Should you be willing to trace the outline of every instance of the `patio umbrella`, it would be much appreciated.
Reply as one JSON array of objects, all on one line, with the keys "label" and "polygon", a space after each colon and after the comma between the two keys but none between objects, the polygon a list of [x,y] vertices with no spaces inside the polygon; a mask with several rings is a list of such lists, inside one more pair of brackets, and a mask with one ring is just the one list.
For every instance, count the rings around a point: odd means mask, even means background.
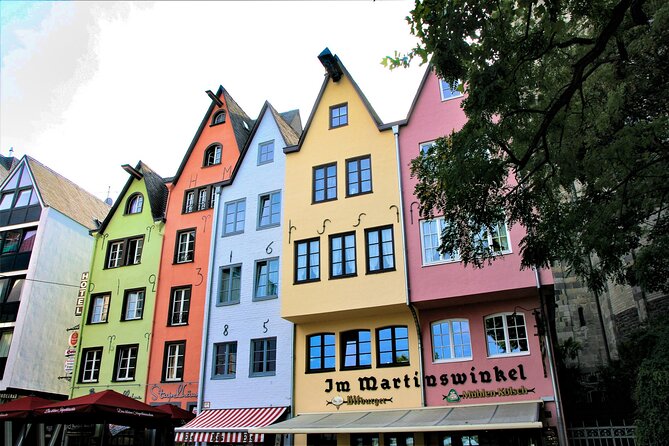
[{"label": "patio umbrella", "polygon": [[37,407],[52,403],[52,401],[50,400],[34,396],[28,396],[11,401],[0,405],[0,422],[14,420],[31,418],[34,414],[33,410]]},{"label": "patio umbrella", "polygon": [[195,418],[195,414],[189,411],[182,409],[176,405],[170,404],[162,404],[164,405],[154,406],[154,407],[169,414],[173,424],[182,425],[194,418]]},{"label": "patio umbrella", "polygon": [[169,414],[156,408],[125,396],[112,390],[107,390],[91,394],[65,401],[44,405],[35,410],[40,420],[49,421],[54,423],[103,424],[112,423],[126,426],[149,427],[162,426],[169,422]]}]

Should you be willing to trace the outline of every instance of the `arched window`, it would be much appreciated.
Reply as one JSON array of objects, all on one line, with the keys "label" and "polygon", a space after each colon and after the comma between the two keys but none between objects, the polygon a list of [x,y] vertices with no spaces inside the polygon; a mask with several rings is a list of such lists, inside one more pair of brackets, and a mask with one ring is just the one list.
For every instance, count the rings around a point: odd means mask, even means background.
[{"label": "arched window", "polygon": [[205,151],[203,166],[209,166],[216,165],[221,163],[222,149],[222,145],[216,144],[207,148]]},{"label": "arched window", "polygon": [[226,114],[225,110],[222,110],[214,114],[211,125],[216,125],[224,123],[226,119]]},{"label": "arched window", "polygon": [[130,196],[127,201],[126,214],[134,214],[141,213],[143,208],[143,194],[137,193]]}]

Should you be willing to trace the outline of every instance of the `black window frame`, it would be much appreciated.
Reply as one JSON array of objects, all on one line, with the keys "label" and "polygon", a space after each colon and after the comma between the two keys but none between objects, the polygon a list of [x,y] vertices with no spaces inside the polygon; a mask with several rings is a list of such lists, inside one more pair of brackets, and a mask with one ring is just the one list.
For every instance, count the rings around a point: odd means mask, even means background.
[{"label": "black window frame", "polygon": [[[104,347],[100,346],[96,346],[98,347],[83,348],[80,354],[80,358],[78,378],[77,382],[82,384],[95,383],[99,383],[99,376],[101,368]],[[93,375],[92,379],[88,380],[84,380],[85,366],[86,358],[88,353],[92,353],[94,352],[99,353],[98,359],[94,361],[94,365],[97,364],[97,368],[93,368]]]},{"label": "black window frame", "polygon": [[[349,114],[348,105],[347,101],[342,103],[336,104],[329,107],[329,111],[328,115],[329,119],[329,129],[334,129],[347,126],[349,123]],[[341,113],[336,118],[340,120],[342,115],[341,110],[343,107],[345,110],[344,116],[346,116],[346,123],[342,124],[333,125],[333,111],[337,110]]]},{"label": "black window frame", "polygon": [[[196,228],[188,228],[186,229],[178,230],[176,233],[174,253],[173,264],[183,264],[190,263],[194,262],[195,252],[196,238]],[[187,260],[179,261],[181,250],[180,252],[181,238],[182,234],[183,235],[189,234],[192,233],[192,250],[187,250],[184,252],[187,253],[190,251],[190,256],[185,259]]]},{"label": "black window frame", "polygon": [[[333,332],[324,332],[320,333],[316,333],[306,336],[306,373],[319,373],[335,371],[336,369],[336,350],[337,346],[336,339],[336,334]],[[313,368],[310,363],[314,359],[318,359],[321,363],[321,367]],[[333,355],[326,355],[326,346],[333,346]],[[332,358],[333,367],[325,367],[326,358]],[[320,338],[320,345],[312,346],[311,343],[311,339]],[[332,338],[332,344],[326,344],[325,339],[326,336]],[[318,356],[312,356],[312,349],[318,349]]]},{"label": "black window frame", "polygon": [[[373,183],[371,155],[370,154],[350,158],[345,160],[345,168],[346,190],[346,198],[356,197],[361,195],[372,194],[373,192]],[[360,166],[361,161],[365,160],[369,160],[369,181],[370,185],[368,191],[362,191],[362,186],[363,182],[361,174],[363,170]],[[354,183],[358,186],[358,192],[354,193],[351,193],[350,188],[351,182],[350,177],[349,164],[354,162],[357,165],[358,181]]]},{"label": "black window frame", "polygon": [[[222,162],[222,154],[223,148],[222,143],[216,142],[209,145],[204,151],[202,167],[210,167],[220,165]],[[218,162],[216,162],[216,150],[220,148],[220,156]],[[209,159],[210,156],[213,158],[210,163]]]},{"label": "black window frame", "polygon": [[[409,331],[408,326],[400,325],[393,325],[376,328],[376,336],[377,368],[393,367],[410,366],[410,348]],[[382,353],[389,353],[386,349],[382,349],[381,345],[383,341],[390,341],[391,345],[392,362],[388,363],[382,363]],[[405,349],[399,349],[397,343],[406,338],[406,348],[407,358],[406,362],[399,362],[397,359],[397,354]],[[398,337],[396,332],[398,328],[406,330],[406,337]],[[390,339],[382,338],[381,333],[386,330],[390,330]]]},{"label": "black window frame", "polygon": [[[112,377],[112,382],[130,382],[135,381],[136,377],[137,365],[139,349],[139,344],[128,344],[126,345],[119,345],[115,346],[115,354],[114,367]],[[118,375],[121,357],[122,352],[127,351],[132,352],[133,348],[135,354],[134,359],[134,363],[130,368],[132,377],[124,379],[119,379]]]},{"label": "black window frame", "polygon": [[[107,241],[107,248],[105,258],[104,269],[113,269],[127,266],[131,266],[141,264],[141,257],[143,252],[144,240],[144,234],[141,235]],[[121,244],[120,255],[120,263],[114,266],[110,266],[110,256],[112,252],[112,247],[117,244]],[[134,259],[136,256],[137,246],[136,242],[134,246],[134,251],[131,252],[130,248],[132,243],[139,241],[141,239],[141,245],[139,257],[139,261],[135,262]],[[132,261],[129,259],[133,258]]]},{"label": "black window frame", "polygon": [[[236,371],[238,348],[238,341],[225,341],[214,343],[212,362],[212,379],[232,379],[236,378]],[[220,356],[219,349],[221,348],[225,348],[223,365],[219,361]],[[218,367],[222,365],[224,369],[228,372],[217,373]],[[230,365],[231,361],[234,369],[231,373],[230,371]],[[234,347],[234,352],[229,351],[231,347]],[[234,354],[234,358],[230,361],[230,356]]]},{"label": "black window frame", "polygon": [[[337,181],[337,162],[332,162],[312,167],[312,204],[334,201],[338,199],[337,186],[338,186]],[[317,171],[323,170],[323,194],[324,198],[322,200],[318,200],[316,195],[319,190],[316,186],[317,176]],[[335,182],[334,189],[334,197],[328,198],[328,179],[331,178],[328,174],[328,169],[334,166],[334,178]]]},{"label": "black window frame", "polygon": [[[365,229],[365,254],[366,274],[375,274],[396,271],[397,267],[396,265],[394,227],[393,225],[385,225],[387,226],[382,226]],[[392,238],[391,242],[392,250],[393,266],[387,268],[383,267],[383,245],[382,232],[386,229],[390,229]],[[369,253],[370,249],[369,234],[376,231],[380,242],[379,245],[379,269],[371,270],[370,267],[370,255]]]},{"label": "black window frame", "polygon": [[[333,280],[357,276],[357,248],[356,231],[352,231],[348,232],[329,235],[329,279]],[[342,246],[341,251],[342,261],[340,262],[342,265],[342,274],[335,275],[333,270],[335,263],[333,259],[334,255],[333,240],[340,237]],[[353,236],[353,259],[348,259],[346,256],[346,250],[350,248],[345,243],[347,237]],[[353,261],[354,265],[354,272],[350,273],[346,273],[346,262]]]},{"label": "black window frame", "polygon": [[[146,287],[142,288],[138,288],[128,289],[124,290],[123,304],[122,306],[121,321],[123,322],[130,321],[143,320],[144,311],[146,303]],[[135,292],[142,292],[143,294],[142,300],[141,313],[139,317],[127,319],[127,312],[128,298],[130,294]]]},{"label": "black window frame", "polygon": [[[141,214],[144,208],[144,195],[139,192],[137,192],[132,194],[127,198],[126,203],[124,215],[132,215]],[[141,204],[139,210],[136,212],[131,212],[132,206],[137,199],[141,199]]]},{"label": "black window frame", "polygon": [[[220,110],[216,112],[212,115],[210,126],[210,127],[213,126],[220,125],[225,123],[227,118],[227,115],[225,110]],[[218,116],[223,116],[222,120],[218,121]]]},{"label": "black window frame", "polygon": [[[317,282],[321,280],[320,268],[321,266],[320,258],[321,254],[320,243],[320,236],[308,239],[298,240],[294,242],[295,247],[294,250],[294,284]],[[318,241],[318,257],[319,261],[318,266],[318,277],[314,278],[310,277],[311,262],[310,259],[312,254],[311,249],[311,242]],[[306,279],[298,280],[299,260],[299,247],[305,243],[307,247],[306,260]]]},{"label": "black window frame", "polygon": [[[189,325],[190,304],[192,293],[192,285],[185,285],[183,286],[176,286],[171,288],[170,295],[170,299],[168,311],[167,326],[170,327],[174,327],[185,326]],[[174,312],[174,306],[176,294],[179,291],[183,291],[187,292],[185,301],[186,303],[181,307],[186,309],[177,313]],[[174,318],[176,314],[185,314],[185,322],[182,321],[174,324]]]},{"label": "black window frame", "polygon": [[[372,332],[368,329],[355,329],[351,330],[343,331],[339,333],[340,347],[340,370],[347,370],[370,369],[372,366],[373,361],[372,356]],[[346,365],[346,359],[352,355],[346,355],[346,349],[349,342],[355,342],[356,351],[355,356],[355,365]],[[360,348],[362,344],[369,344],[369,353],[361,353]],[[360,334],[365,332],[369,334],[369,341],[360,341]],[[369,354],[369,364],[361,364],[361,356]],[[355,340],[353,337],[354,333],[356,335]]]},{"label": "black window frame", "polygon": [[[166,341],[164,345],[163,363],[161,377],[161,382],[164,383],[183,382],[185,372],[185,368],[186,360],[185,362],[186,350],[186,340],[177,340],[173,341]],[[168,353],[171,346],[177,346],[181,345],[183,349],[183,354],[181,359],[181,363],[179,366],[179,361],[177,357],[176,371],[177,369],[177,378],[167,380],[167,375],[168,357]]]}]

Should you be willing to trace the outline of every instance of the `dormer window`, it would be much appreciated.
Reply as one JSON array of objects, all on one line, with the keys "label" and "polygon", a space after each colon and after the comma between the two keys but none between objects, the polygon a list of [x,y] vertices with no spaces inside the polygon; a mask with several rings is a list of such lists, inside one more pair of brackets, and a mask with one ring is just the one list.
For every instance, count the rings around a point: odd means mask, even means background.
[{"label": "dormer window", "polygon": [[137,193],[130,196],[127,201],[126,214],[137,214],[142,212],[143,206],[143,194]]},{"label": "dormer window", "polygon": [[204,161],[203,166],[209,166],[216,165],[221,163],[222,150],[222,146],[218,144],[211,146],[205,150]]},{"label": "dormer window", "polygon": [[339,104],[340,105],[331,106],[329,111],[330,123],[330,129],[348,125],[348,110],[347,103]]},{"label": "dormer window", "polygon": [[216,125],[220,124],[225,123],[226,119],[226,114],[225,110],[222,110],[214,114],[211,125]]},{"label": "dormer window", "polygon": [[458,90],[460,83],[459,81],[454,82],[452,85],[445,81],[441,79],[439,80],[441,96],[441,100],[444,101],[451,99],[456,98],[463,96],[463,93]]}]

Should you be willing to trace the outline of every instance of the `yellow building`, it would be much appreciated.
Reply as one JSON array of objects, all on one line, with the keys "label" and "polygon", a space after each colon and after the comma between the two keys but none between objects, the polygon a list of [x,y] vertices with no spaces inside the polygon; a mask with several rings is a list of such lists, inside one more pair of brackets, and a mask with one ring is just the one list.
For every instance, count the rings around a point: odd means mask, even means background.
[{"label": "yellow building", "polygon": [[[393,126],[383,124],[339,59],[326,49],[319,57],[328,72],[298,145],[286,148],[286,169],[281,277],[282,316],[296,324],[294,360],[294,416],[305,418],[318,414],[421,408],[421,388],[417,328],[407,303],[403,238],[400,220],[400,202],[397,153]],[[363,434],[336,428],[328,432],[304,426],[294,429],[296,444],[361,444],[396,445],[413,444],[412,434],[380,434],[371,427]]]}]

